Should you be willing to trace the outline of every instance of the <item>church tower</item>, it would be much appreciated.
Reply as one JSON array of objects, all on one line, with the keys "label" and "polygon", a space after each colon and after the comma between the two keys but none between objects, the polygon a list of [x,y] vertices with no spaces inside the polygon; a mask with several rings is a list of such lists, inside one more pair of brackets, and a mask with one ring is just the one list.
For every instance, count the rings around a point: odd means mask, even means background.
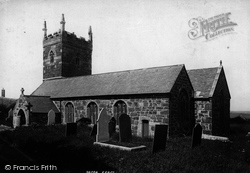
[{"label": "church tower", "polygon": [[62,19],[60,23],[61,25],[61,29],[53,34],[47,35],[47,30],[46,21],[44,21],[44,25],[43,32],[44,30],[43,49],[43,80],[48,80],[48,79],[68,77],[87,75],[91,75],[92,71],[92,47],[93,43],[92,36],[92,30],[90,26],[89,31],[89,38],[90,39],[86,40],[82,37],[78,38],[74,33],[70,33],[65,30],[65,21],[64,14],[62,14]]}]

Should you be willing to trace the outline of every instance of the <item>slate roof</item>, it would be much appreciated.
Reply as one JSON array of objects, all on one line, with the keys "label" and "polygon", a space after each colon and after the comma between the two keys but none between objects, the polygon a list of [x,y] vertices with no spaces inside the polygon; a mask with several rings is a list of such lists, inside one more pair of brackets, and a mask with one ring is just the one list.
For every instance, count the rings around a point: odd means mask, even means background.
[{"label": "slate roof", "polygon": [[55,111],[55,113],[59,113],[59,111],[54,104],[50,98],[51,97],[37,96],[26,96],[25,94],[25,97],[26,101],[30,103],[32,105],[31,109],[33,113],[48,113],[51,109]]},{"label": "slate roof", "polygon": [[216,86],[218,80],[222,67],[214,67],[216,68],[211,68],[197,69],[187,70],[187,71],[195,92],[195,98],[208,98],[213,96],[214,90]]},{"label": "slate roof", "polygon": [[176,65],[172,66],[169,66],[150,68],[108,73],[76,77],[56,79],[52,80],[45,80],[31,95],[36,95],[49,96],[53,98],[84,97],[93,96],[125,95],[136,94],[142,94],[165,93],[169,93],[171,90],[178,76],[184,65]]}]

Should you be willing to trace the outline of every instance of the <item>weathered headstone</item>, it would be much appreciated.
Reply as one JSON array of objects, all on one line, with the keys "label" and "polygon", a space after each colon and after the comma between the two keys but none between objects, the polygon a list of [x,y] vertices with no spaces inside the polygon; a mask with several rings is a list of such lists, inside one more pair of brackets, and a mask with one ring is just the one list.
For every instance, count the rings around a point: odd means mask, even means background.
[{"label": "weathered headstone", "polygon": [[[250,144],[247,144],[245,147],[245,160],[249,165],[250,163]],[[249,166],[249,168],[250,168],[250,167]]]},{"label": "weathered headstone", "polygon": [[114,117],[112,117],[109,122],[109,137],[113,137],[111,136],[115,133],[116,129],[116,121]]},{"label": "weathered headstone", "polygon": [[13,116],[13,126],[14,128],[19,127],[20,127],[20,116]]},{"label": "weathered headstone", "polygon": [[56,113],[55,120],[56,125],[57,124],[61,124],[62,120],[61,119],[61,113]]},{"label": "weathered headstone", "polygon": [[91,119],[89,118],[82,117],[77,120],[76,121],[77,125],[84,125],[91,124]]},{"label": "weathered headstone", "polygon": [[120,142],[126,142],[131,141],[132,137],[131,126],[131,121],[130,117],[126,114],[121,114],[119,118],[119,138]]},{"label": "weathered headstone", "polygon": [[8,112],[8,117],[6,118],[10,118],[13,117],[13,112],[12,107]]},{"label": "weathered headstone", "polygon": [[76,135],[77,133],[77,123],[67,123],[66,128],[66,136]]},{"label": "weathered headstone", "polygon": [[154,153],[160,151],[164,151],[166,147],[167,134],[168,130],[168,125],[155,125],[155,130],[154,135],[153,146],[152,153]]},{"label": "weathered headstone", "polygon": [[91,131],[90,136],[91,137],[96,137],[97,133],[97,124],[94,124],[94,125]]},{"label": "weathered headstone", "polygon": [[109,140],[109,136],[108,125],[110,117],[109,117],[105,108],[103,108],[100,113],[98,117],[97,124],[97,129],[96,142],[104,142]]},{"label": "weathered headstone", "polygon": [[198,124],[200,123],[196,124],[194,128],[193,127],[192,142],[191,147],[193,148],[197,146],[201,145],[202,130],[202,128],[200,124]]},{"label": "weathered headstone", "polygon": [[[13,116],[14,118],[13,114],[13,110],[11,108],[8,112],[8,117],[4,120],[9,124],[11,124],[12,121],[12,124],[14,120]],[[0,112],[1,112],[1,111],[0,110]]]},{"label": "weathered headstone", "polygon": [[48,113],[48,120],[47,125],[50,125],[55,123],[55,112],[51,109]]}]

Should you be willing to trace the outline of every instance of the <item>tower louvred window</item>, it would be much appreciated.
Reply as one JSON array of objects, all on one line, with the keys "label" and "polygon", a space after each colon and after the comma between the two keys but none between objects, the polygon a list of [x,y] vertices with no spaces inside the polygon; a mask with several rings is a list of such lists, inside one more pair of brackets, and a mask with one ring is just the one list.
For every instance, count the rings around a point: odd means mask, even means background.
[{"label": "tower louvred window", "polygon": [[54,61],[54,52],[52,51],[51,50],[49,55],[50,59],[50,63],[53,63]]}]

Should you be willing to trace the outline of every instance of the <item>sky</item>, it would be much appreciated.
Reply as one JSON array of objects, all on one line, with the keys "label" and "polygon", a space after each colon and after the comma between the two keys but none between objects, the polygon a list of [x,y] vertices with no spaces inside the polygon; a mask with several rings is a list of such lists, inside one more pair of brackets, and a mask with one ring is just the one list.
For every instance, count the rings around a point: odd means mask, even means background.
[{"label": "sky", "polygon": [[[52,34],[60,29],[60,23],[62,14],[64,14],[66,23],[65,30],[88,39],[88,27],[92,26],[93,36],[92,73],[94,74],[135,69],[153,67],[181,64],[185,64],[186,69],[192,69],[216,67],[220,65],[220,60],[222,60],[231,96],[231,110],[238,111],[250,111],[249,103],[250,99],[250,22],[250,1],[246,0],[223,0],[219,1],[213,0],[208,1],[204,0],[192,0],[188,1],[178,0],[125,0],[121,1],[113,0],[94,0],[90,1],[84,0],[0,0],[0,89],[4,88],[6,91],[6,97],[17,98],[20,96],[20,89],[23,87],[27,95],[32,93],[43,81],[43,47],[42,43],[44,34],[42,30],[44,21],[48,22],[47,23],[48,34]],[[191,19],[200,17],[205,20],[215,18],[231,12],[229,16],[231,22],[236,23],[232,31],[216,36],[212,39],[207,40],[204,36],[195,39],[191,39],[189,33],[192,28],[189,26]]]}]

